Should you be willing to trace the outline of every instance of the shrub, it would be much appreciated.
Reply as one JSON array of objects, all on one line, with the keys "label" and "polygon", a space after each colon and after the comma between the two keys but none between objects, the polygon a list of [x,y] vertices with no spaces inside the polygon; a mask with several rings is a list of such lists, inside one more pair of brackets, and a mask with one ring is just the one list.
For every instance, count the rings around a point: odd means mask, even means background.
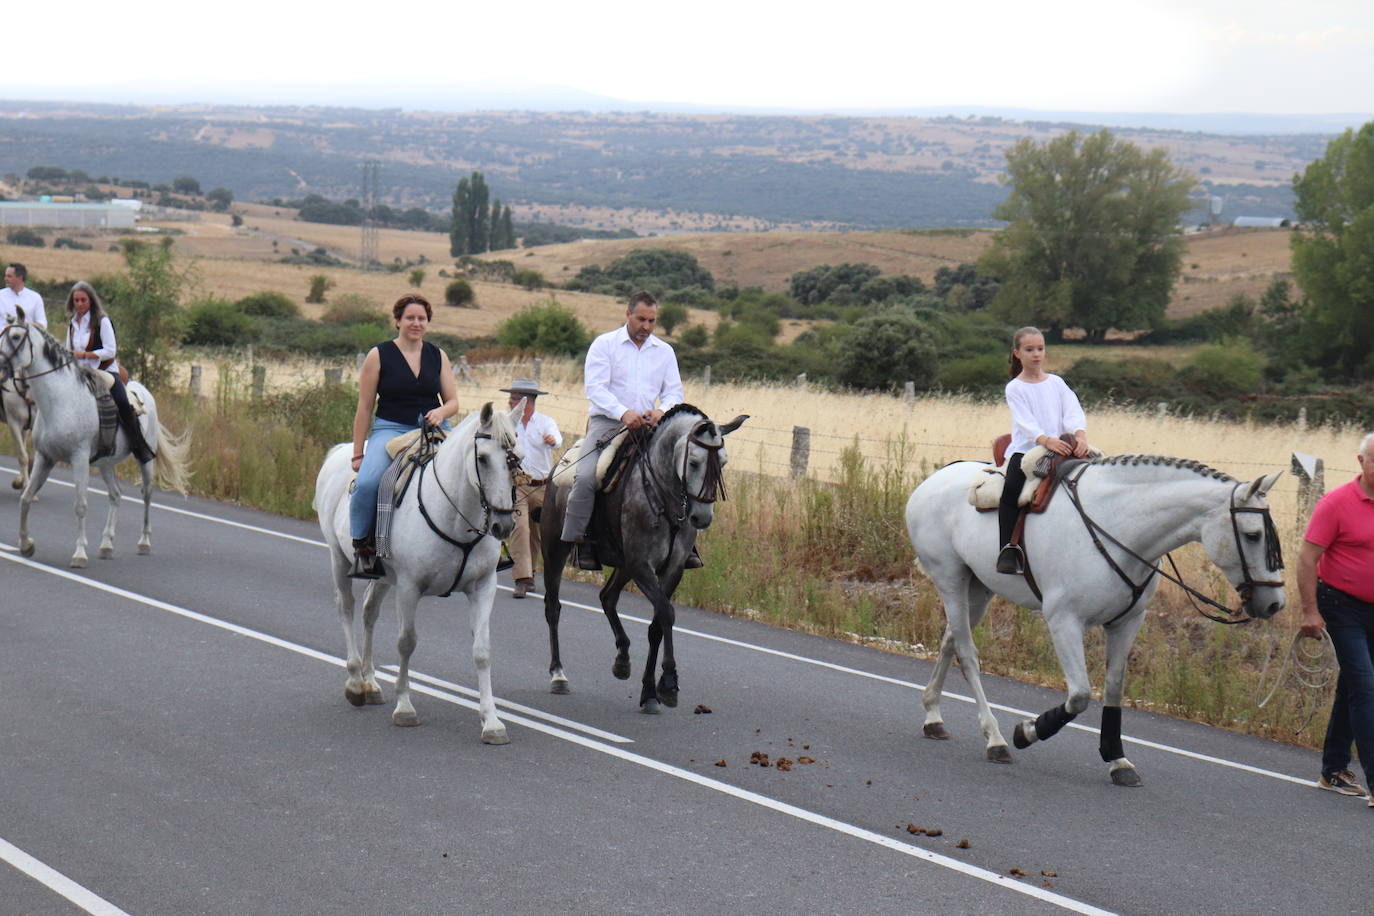
[{"label": "shrub", "polygon": [[11,245],[40,248],[45,247],[45,241],[41,235],[29,228],[22,227],[11,230],[7,236],[7,240]]},{"label": "shrub", "polygon": [[688,319],[688,310],[685,306],[675,302],[661,304],[658,310],[657,322],[663,328],[666,335],[671,336],[675,329]]},{"label": "shrub", "polygon": [[53,249],[88,250],[92,250],[93,246],[67,237],[59,237],[53,242]]},{"label": "shrub", "polygon": [[547,283],[543,275],[538,270],[530,269],[521,269],[515,271],[511,278],[511,282],[529,290],[536,290],[545,287]]},{"label": "shrub", "polygon": [[1113,400],[1148,403],[1174,399],[1179,391],[1178,371],[1166,360],[1133,358],[1118,361],[1086,358],[1080,360],[1062,374],[1064,379],[1084,401]]},{"label": "shrub", "polygon": [[359,324],[379,324],[385,327],[387,318],[378,304],[365,295],[356,293],[347,293],[337,298],[321,317],[321,321],[332,324],[352,325]]},{"label": "shrub", "polygon": [[973,393],[996,393],[1003,389],[1007,381],[1008,366],[1006,358],[1000,355],[984,354],[951,361],[941,366],[937,380],[940,387],[948,391],[961,391]]},{"label": "shrub", "polygon": [[855,323],[853,333],[839,344],[837,378],[844,384],[866,389],[887,389],[907,381],[914,381],[918,390],[929,387],[938,373],[937,345],[929,325],[908,310],[890,309],[879,314],[866,317]]},{"label": "shrub", "polygon": [[408,277],[409,285],[415,288],[420,288],[423,284],[426,274],[425,269],[416,267],[410,270]]},{"label": "shrub", "polygon": [[264,291],[259,293],[252,294],[241,299],[236,303],[238,309],[246,315],[269,317],[297,317],[300,313],[300,308],[287,296],[277,292]]},{"label": "shrub", "polygon": [[497,330],[497,343],[526,351],[576,356],[584,353],[590,342],[590,334],[572,311],[552,299],[542,306],[530,305],[501,324]]},{"label": "shrub", "polygon": [[335,285],[327,275],[316,275],[309,277],[309,290],[305,302],[318,304],[326,301],[326,292]]},{"label": "shrub", "polygon": [[196,346],[237,346],[257,340],[257,332],[249,316],[241,311],[234,303],[224,299],[209,298],[193,304],[187,308],[184,342]]},{"label": "shrub", "polygon": [[1247,342],[1236,340],[1224,344],[1206,347],[1196,353],[1180,375],[1186,384],[1195,391],[1215,397],[1228,395],[1253,393],[1261,387],[1263,380],[1264,358]]},{"label": "shrub", "polygon": [[445,301],[450,307],[475,307],[475,296],[472,286],[467,280],[460,278],[451,281],[445,288]]}]

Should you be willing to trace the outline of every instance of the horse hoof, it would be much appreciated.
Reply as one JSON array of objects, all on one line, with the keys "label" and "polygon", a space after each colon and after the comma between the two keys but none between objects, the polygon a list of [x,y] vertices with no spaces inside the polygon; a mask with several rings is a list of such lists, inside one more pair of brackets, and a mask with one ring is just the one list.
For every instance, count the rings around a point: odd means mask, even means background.
[{"label": "horse hoof", "polygon": [[656,690],[657,699],[665,706],[675,709],[678,705],[678,693],[677,689],[669,690],[660,689]]},{"label": "horse hoof", "polygon": [[364,701],[365,705],[383,705],[385,701],[382,691],[376,688],[365,690],[364,695]]},{"label": "horse hoof", "polygon": [[1013,735],[1013,744],[1018,749],[1024,750],[1037,740],[1034,729],[1033,723],[1024,722],[1016,724]]},{"label": "horse hoof", "polygon": [[99,557],[102,559],[112,559],[114,551],[112,547],[101,547],[99,551]]},{"label": "horse hoof", "polygon": [[481,738],[482,743],[490,745],[504,745],[510,743],[507,731],[503,728],[497,728],[499,729],[483,730]]},{"label": "horse hoof", "polygon": [[657,715],[662,711],[659,702],[655,699],[648,699],[640,703],[639,710],[641,714],[652,715]]},{"label": "horse hoof", "polygon": [[947,740],[951,737],[943,722],[926,723],[923,727],[923,736],[930,739],[941,740]]},{"label": "horse hoof", "polygon": [[34,557],[35,551],[35,543],[31,541],[21,546],[20,551],[21,556],[28,558]]},{"label": "horse hoof", "polygon": [[1013,762],[1013,758],[1005,744],[989,746],[986,751],[986,759],[991,762],[1009,764]]},{"label": "horse hoof", "polygon": [[612,673],[615,678],[621,680],[627,680],[631,674],[631,665],[629,661],[617,659],[613,664],[612,669]]},{"label": "horse hoof", "polygon": [[365,705],[366,701],[366,693],[359,691],[355,691],[345,688],[345,696],[347,701],[352,705],[356,707],[361,707]]},{"label": "horse hoof", "polygon": [[16,479],[11,481],[11,485],[12,489],[18,490],[22,490],[25,484],[26,483]]},{"label": "horse hoof", "polygon": [[138,555],[151,555],[151,546],[148,544],[141,544],[138,545],[137,551]]},{"label": "horse hoof", "polygon": [[567,695],[571,693],[570,684],[566,679],[553,679],[550,685],[550,693],[557,695]]},{"label": "horse hoof", "polygon": [[1140,787],[1143,783],[1137,771],[1132,766],[1127,766],[1114,769],[1110,772],[1111,779],[1114,785],[1125,787]]},{"label": "horse hoof", "polygon": [[405,712],[398,710],[393,712],[392,719],[394,725],[402,727],[413,727],[420,725],[420,720],[417,714],[412,711]]},{"label": "horse hoof", "polygon": [[88,558],[84,556],[74,556],[69,563],[70,568],[84,568],[87,566]]}]

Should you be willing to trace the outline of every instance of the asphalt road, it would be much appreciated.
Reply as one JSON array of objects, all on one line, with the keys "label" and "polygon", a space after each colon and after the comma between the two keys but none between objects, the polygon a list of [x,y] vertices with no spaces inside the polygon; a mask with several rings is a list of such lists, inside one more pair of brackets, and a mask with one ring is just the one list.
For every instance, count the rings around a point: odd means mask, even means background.
[{"label": "asphalt road", "polygon": [[[70,488],[50,481],[30,520],[39,547],[32,561],[16,555],[18,497],[0,480],[0,914],[446,912],[729,913],[750,911],[832,913],[1118,912],[1129,913],[1357,913],[1374,911],[1370,856],[1374,809],[1312,787],[1320,761],[1314,752],[1127,710],[1127,753],[1146,781],[1140,790],[1112,787],[1096,750],[1097,707],[1053,740],[1017,754],[1014,766],[987,763],[961,677],[951,674],[945,710],[953,741],[922,740],[919,692],[931,667],[921,661],[679,607],[680,707],[653,718],[635,710],[647,605],[634,594],[622,601],[636,670],[630,682],[611,677],[612,641],[589,584],[566,583],[562,640],[572,695],[549,695],[543,603],[499,593],[493,618],[494,682],[511,745],[480,745],[463,598],[423,600],[415,669],[437,680],[414,700],[424,725],[410,730],[390,725],[390,705],[356,710],[343,700],[342,641],[318,530],[314,524],[160,493],[150,557],[134,556],[138,509],[125,501],[116,558],[68,570],[74,538]],[[1004,727],[1061,701],[1059,694],[992,677],[985,680]],[[395,663],[393,611],[379,625],[379,664]],[[750,764],[754,751],[795,761],[790,771]],[[105,499],[94,495],[88,522],[94,550]]]}]

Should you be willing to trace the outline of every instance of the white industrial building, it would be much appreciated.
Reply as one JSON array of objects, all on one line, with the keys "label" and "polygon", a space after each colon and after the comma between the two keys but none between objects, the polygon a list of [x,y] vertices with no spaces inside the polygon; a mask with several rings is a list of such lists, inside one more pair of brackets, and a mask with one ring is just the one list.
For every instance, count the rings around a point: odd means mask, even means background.
[{"label": "white industrial building", "polygon": [[137,214],[136,210],[124,205],[102,203],[21,201],[0,201],[0,227],[116,229],[130,229],[134,227]]}]

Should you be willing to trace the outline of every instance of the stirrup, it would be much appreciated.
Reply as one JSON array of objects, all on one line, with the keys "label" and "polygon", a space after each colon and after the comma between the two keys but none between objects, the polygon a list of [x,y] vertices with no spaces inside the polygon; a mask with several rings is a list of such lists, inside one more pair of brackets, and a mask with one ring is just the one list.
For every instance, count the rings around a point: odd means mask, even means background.
[{"label": "stirrup", "polygon": [[509,553],[506,542],[502,542],[496,568],[497,573],[514,567],[515,562]]},{"label": "stirrup", "polygon": [[375,542],[372,536],[365,538],[353,538],[354,554],[352,568],[348,574],[350,578],[370,580],[383,578],[385,574],[385,569],[375,550]]},{"label": "stirrup", "polygon": [[597,554],[595,542],[589,541],[590,540],[575,544],[576,565],[578,569],[586,571],[600,571],[603,567]]},{"label": "stirrup", "polygon": [[1019,545],[1008,544],[1002,547],[996,562],[996,571],[1003,574],[1024,575],[1025,570],[1024,555],[1022,549]]},{"label": "stirrup", "polygon": [[697,548],[694,544],[684,563],[684,569],[699,569],[704,567],[704,563]]}]

